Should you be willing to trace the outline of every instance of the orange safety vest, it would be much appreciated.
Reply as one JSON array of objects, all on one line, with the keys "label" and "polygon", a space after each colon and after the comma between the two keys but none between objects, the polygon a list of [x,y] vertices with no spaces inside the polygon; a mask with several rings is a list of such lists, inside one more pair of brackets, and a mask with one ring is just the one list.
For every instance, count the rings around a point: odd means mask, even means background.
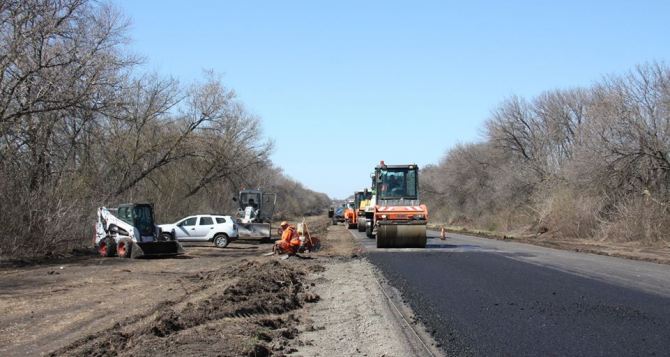
[{"label": "orange safety vest", "polygon": [[288,228],[283,231],[282,235],[281,240],[287,243],[290,243],[292,238],[297,235],[296,232],[295,227],[291,226],[288,227]]}]

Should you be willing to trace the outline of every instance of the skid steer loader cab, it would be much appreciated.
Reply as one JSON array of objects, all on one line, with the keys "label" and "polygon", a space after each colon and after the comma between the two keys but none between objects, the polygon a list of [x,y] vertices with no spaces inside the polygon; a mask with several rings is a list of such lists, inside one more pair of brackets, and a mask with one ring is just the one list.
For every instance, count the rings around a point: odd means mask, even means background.
[{"label": "skid steer loader cab", "polygon": [[241,190],[237,198],[233,199],[239,203],[237,223],[240,238],[246,238],[268,240],[272,238],[272,230],[271,225],[276,203],[276,194],[264,192],[260,190]]},{"label": "skid steer loader cab", "polygon": [[139,242],[153,241],[157,235],[152,206],[149,204],[129,204],[127,205],[120,205],[116,212],[119,218],[125,222],[133,226],[139,234],[136,238]]},{"label": "skid steer loader cab", "polygon": [[240,192],[240,196],[239,200],[240,206],[243,209],[248,206],[251,206],[257,209],[259,208],[262,202],[261,199],[262,193],[259,191],[254,191],[248,190],[250,191],[244,191]]}]

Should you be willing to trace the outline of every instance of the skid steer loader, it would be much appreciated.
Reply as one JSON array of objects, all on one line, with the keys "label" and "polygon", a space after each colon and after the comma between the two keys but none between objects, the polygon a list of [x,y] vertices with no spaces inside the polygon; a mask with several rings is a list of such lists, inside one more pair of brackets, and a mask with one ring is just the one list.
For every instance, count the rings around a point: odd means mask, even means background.
[{"label": "skid steer loader", "polygon": [[237,215],[237,219],[239,238],[245,238],[267,240],[272,240],[272,221],[276,204],[277,197],[275,193],[268,193],[257,190],[241,190],[238,197],[234,197],[233,200],[238,202],[239,206]]},{"label": "skid steer loader", "polygon": [[378,248],[399,248],[408,247],[425,248],[427,240],[426,227],[428,220],[428,210],[426,205],[420,203],[418,188],[418,166],[414,164],[406,165],[386,165],[383,160],[375,169],[373,177],[373,186],[375,190],[375,204],[372,219],[366,222],[366,234],[370,237],[376,237],[376,244]]},{"label": "skid steer loader", "polygon": [[185,253],[182,247],[175,239],[166,239],[166,235],[161,235],[160,228],[155,225],[154,220],[153,208],[151,204],[122,204],[117,208],[110,208],[102,207],[98,208],[94,242],[96,249],[102,257],[111,257],[115,255],[126,258],[132,258],[156,256],[173,256]]}]

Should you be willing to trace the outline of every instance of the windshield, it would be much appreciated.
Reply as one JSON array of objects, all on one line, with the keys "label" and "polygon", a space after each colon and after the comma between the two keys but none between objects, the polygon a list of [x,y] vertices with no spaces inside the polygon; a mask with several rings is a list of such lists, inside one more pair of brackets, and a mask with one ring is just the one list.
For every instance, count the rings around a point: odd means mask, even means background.
[{"label": "windshield", "polygon": [[400,169],[381,169],[379,174],[378,191],[381,199],[407,198],[411,199],[417,197],[417,169],[402,168]]},{"label": "windshield", "polygon": [[150,206],[141,205],[133,207],[133,213],[134,224],[138,229],[143,236],[152,235],[154,230],[154,223],[152,214],[152,210]]},{"label": "windshield", "polygon": [[258,192],[243,192],[240,196],[240,204],[242,208],[246,208],[247,206],[251,206],[255,209],[257,209],[259,204],[261,200],[261,194]]},{"label": "windshield", "polygon": [[363,201],[371,198],[371,192],[369,191],[365,192],[358,192],[356,193],[355,204],[354,204],[356,208],[360,207],[360,203]]}]

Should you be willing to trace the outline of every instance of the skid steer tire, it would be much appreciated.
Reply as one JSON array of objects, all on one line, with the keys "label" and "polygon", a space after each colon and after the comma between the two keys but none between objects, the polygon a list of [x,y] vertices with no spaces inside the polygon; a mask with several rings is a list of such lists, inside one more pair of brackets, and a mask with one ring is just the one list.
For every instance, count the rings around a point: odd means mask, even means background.
[{"label": "skid steer tire", "polygon": [[120,240],[116,247],[117,255],[122,258],[130,258],[132,253],[132,241],[128,239],[123,239],[121,240]]},{"label": "skid steer tire", "polygon": [[105,257],[112,257],[115,255],[116,251],[116,243],[114,239],[110,237],[105,237],[99,242],[98,247],[98,252],[100,256]]},{"label": "skid steer tire", "polygon": [[214,245],[219,248],[224,248],[229,244],[229,240],[227,235],[222,233],[216,235],[213,240],[214,241]]}]

